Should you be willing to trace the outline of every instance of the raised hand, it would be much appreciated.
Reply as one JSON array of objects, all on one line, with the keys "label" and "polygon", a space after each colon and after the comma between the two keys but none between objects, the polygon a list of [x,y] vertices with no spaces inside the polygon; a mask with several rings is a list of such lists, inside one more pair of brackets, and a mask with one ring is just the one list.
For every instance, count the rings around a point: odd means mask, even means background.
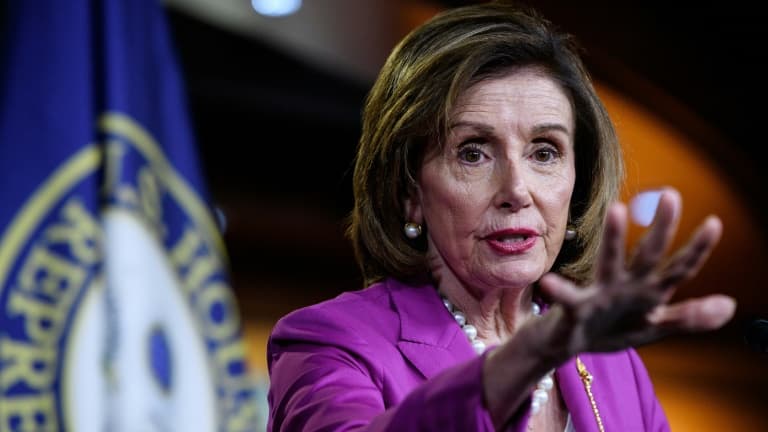
[{"label": "raised hand", "polygon": [[599,253],[594,284],[581,288],[568,280],[555,274],[545,275],[540,282],[541,289],[555,302],[542,325],[548,327],[550,348],[557,357],[569,357],[580,352],[611,351],[644,344],[674,333],[712,330],[721,327],[734,315],[735,301],[726,295],[712,295],[669,304],[670,300],[679,284],[693,278],[700,270],[721,236],[722,224],[716,216],[707,217],[699,226],[686,244],[671,254],[666,253],[676,234],[681,212],[681,196],[674,189],[667,189],[662,192],[654,221],[627,260],[625,253],[627,225],[627,211],[625,205],[619,203],[612,205],[607,214],[601,248]]}]

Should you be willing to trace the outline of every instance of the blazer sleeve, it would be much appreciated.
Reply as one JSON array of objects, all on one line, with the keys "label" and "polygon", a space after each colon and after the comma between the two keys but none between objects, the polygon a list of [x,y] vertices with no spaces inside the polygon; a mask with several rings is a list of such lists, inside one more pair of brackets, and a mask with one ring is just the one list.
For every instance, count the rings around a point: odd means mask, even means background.
[{"label": "blazer sleeve", "polygon": [[[299,328],[291,328],[280,322],[277,334],[273,331],[268,347],[268,360],[271,380],[268,397],[270,412],[267,430],[271,432],[318,431],[494,431],[493,424],[483,401],[482,376],[483,356],[447,369],[422,383],[396,404],[385,406],[383,374],[387,365],[377,364],[375,357],[366,355],[363,342],[356,343],[353,329],[337,327],[332,320],[315,320],[314,324],[322,327],[303,325]],[[519,421],[514,429],[522,428],[526,423]]]},{"label": "blazer sleeve", "polygon": [[492,431],[493,427],[487,410],[483,407],[481,383],[481,358],[475,359],[466,364],[450,369],[419,386],[397,405],[385,408],[381,390],[377,386],[377,379],[364,370],[349,353],[330,350],[283,352],[273,364],[271,386],[269,395],[270,411],[268,431]]},{"label": "blazer sleeve", "polygon": [[637,387],[641,406],[643,420],[645,424],[644,431],[659,432],[670,432],[670,427],[666,415],[655,393],[651,379],[647,370],[638,354],[635,350],[631,349],[628,352],[634,375],[635,382]]}]

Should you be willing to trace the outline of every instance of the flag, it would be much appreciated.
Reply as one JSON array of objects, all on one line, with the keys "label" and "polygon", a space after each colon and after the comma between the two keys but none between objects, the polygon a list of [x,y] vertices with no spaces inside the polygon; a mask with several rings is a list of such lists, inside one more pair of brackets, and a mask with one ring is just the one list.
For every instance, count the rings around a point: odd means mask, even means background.
[{"label": "flag", "polygon": [[259,405],[246,362],[239,312],[229,279],[225,248],[212,211],[193,136],[182,81],[162,6],[154,0],[8,1],[0,56],[0,313],[0,431],[252,431],[260,428]]}]

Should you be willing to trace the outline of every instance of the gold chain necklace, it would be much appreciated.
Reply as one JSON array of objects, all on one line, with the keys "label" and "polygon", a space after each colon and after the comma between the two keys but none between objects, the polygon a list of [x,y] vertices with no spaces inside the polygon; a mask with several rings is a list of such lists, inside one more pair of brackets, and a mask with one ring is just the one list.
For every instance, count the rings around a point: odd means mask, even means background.
[{"label": "gold chain necklace", "polygon": [[584,385],[587,394],[600,432],[605,432],[602,420],[594,397],[591,389],[592,381],[594,380],[594,376],[588,371],[581,359],[577,355],[576,364],[578,373]]}]

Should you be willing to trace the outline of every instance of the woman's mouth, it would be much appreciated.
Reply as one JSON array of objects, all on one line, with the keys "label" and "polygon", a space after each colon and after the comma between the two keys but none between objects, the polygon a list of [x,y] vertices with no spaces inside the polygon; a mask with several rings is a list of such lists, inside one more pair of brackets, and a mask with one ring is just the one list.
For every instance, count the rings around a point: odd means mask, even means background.
[{"label": "woman's mouth", "polygon": [[527,229],[509,229],[495,232],[483,238],[495,252],[505,255],[511,255],[523,253],[532,248],[535,244],[539,236],[535,231]]}]

